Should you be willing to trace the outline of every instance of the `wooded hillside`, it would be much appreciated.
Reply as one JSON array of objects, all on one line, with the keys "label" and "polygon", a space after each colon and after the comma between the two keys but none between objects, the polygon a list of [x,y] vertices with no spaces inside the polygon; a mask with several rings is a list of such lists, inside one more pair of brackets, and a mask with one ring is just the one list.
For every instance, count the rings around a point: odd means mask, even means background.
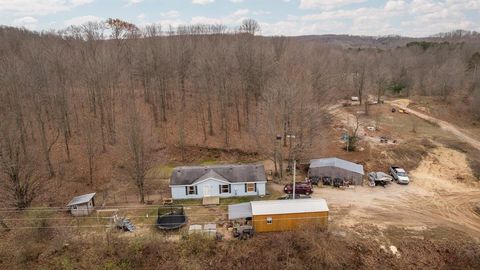
[{"label": "wooded hillside", "polygon": [[[401,96],[423,95],[439,97],[456,105],[461,112],[480,116],[480,40],[477,34],[440,36],[430,39],[409,41],[405,46],[364,46],[359,49],[311,38],[265,37],[256,35],[259,25],[249,19],[235,31],[220,25],[199,25],[165,29],[155,25],[140,29],[133,25],[119,20],[110,20],[105,23],[90,23],[55,33],[36,33],[21,29],[2,27],[0,31],[0,165],[3,200],[19,208],[26,207],[47,188],[75,178],[77,186],[111,184],[121,178],[131,179],[143,195],[146,171],[155,162],[166,162],[170,158],[161,156],[161,149],[168,147],[179,148],[179,160],[187,160],[186,146],[212,147],[257,152],[277,162],[291,156],[306,156],[321,138],[328,106],[340,99],[358,95],[364,104],[368,96],[396,95]],[[282,134],[284,145],[290,144],[286,135],[294,134],[298,137],[286,151],[275,151],[276,134]]]}]

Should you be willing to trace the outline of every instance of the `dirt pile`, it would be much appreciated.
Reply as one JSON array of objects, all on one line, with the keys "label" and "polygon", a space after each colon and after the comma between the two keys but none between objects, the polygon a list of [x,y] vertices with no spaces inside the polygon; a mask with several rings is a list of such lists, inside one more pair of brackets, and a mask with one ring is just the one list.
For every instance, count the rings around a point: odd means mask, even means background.
[{"label": "dirt pile", "polygon": [[430,190],[456,190],[460,188],[467,188],[464,184],[472,183],[476,181],[474,174],[469,165],[469,162],[466,154],[458,151],[443,147],[437,147],[422,160],[417,168],[411,172],[412,180],[418,185]]}]

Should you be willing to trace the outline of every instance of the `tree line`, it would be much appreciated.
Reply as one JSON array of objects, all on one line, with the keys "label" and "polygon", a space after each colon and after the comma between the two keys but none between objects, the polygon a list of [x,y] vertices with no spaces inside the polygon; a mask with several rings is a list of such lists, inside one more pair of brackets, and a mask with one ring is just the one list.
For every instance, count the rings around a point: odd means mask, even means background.
[{"label": "tree line", "polygon": [[418,95],[438,96],[444,99],[461,97],[470,113],[480,115],[479,58],[479,38],[472,38],[456,42],[449,36],[448,42],[428,43],[411,43],[407,46],[389,49],[367,48],[358,49],[282,36],[269,37],[259,36],[260,26],[253,20],[246,20],[234,30],[222,25],[193,25],[174,27],[151,25],[141,28],[119,19],[110,19],[104,22],[92,22],[55,32],[33,32],[23,29],[4,27],[0,29],[0,166],[3,199],[20,208],[28,207],[50,179],[62,179],[61,164],[80,167],[87,185],[99,185],[98,160],[103,157],[121,160],[124,173],[138,189],[140,200],[144,202],[146,173],[159,146],[174,146],[180,148],[180,159],[185,160],[188,155],[186,147],[191,145],[241,149],[265,154],[274,161],[276,172],[282,176],[284,160],[306,156],[321,137],[328,106],[338,99],[358,96],[361,103],[368,104],[369,96],[378,99],[385,95],[411,96]]}]

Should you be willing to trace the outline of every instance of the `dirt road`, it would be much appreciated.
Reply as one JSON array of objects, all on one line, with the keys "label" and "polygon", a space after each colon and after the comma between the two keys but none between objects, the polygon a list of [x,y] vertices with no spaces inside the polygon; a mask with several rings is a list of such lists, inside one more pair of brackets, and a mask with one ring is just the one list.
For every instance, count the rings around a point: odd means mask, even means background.
[{"label": "dirt road", "polygon": [[384,101],[387,103],[406,111],[407,112],[420,118],[439,126],[444,130],[449,132],[455,135],[459,139],[469,144],[474,147],[478,150],[480,150],[480,141],[477,140],[467,135],[460,129],[454,125],[445,121],[438,119],[421,112],[409,108],[402,102],[397,100],[395,101]]},{"label": "dirt road", "polygon": [[417,168],[410,172],[411,184],[405,185],[392,184],[385,187],[376,187],[360,186],[350,189],[343,190],[326,187],[315,188],[314,197],[325,198],[331,207],[333,222],[339,225],[354,227],[359,223],[370,223],[380,227],[391,225],[406,228],[423,228],[423,230],[434,228],[440,226],[451,228],[466,233],[480,241],[480,216],[475,211],[475,205],[480,203],[480,189],[467,183],[472,183],[474,178],[472,171],[469,167],[465,153],[439,146],[421,161]]},{"label": "dirt road", "polygon": [[[439,227],[448,228],[465,233],[480,241],[480,216],[474,211],[474,205],[480,203],[480,189],[473,184],[476,180],[465,153],[439,144],[423,158],[414,170],[409,173],[412,182],[406,186],[394,184],[390,185],[385,188],[362,186],[351,189],[341,190],[323,186],[315,188],[314,197],[325,198],[329,204],[331,211],[332,224],[354,228],[359,224],[372,224],[380,228],[386,228],[391,225],[409,230],[418,231],[419,236],[424,231]],[[389,121],[382,125],[384,133],[388,127],[393,137],[398,138],[404,135],[408,137],[429,134],[440,128],[445,135],[452,134],[461,141],[467,142],[475,148],[480,150],[480,142],[470,137],[453,124],[440,120],[423,113],[407,108],[409,100],[400,100],[387,103],[392,106],[403,109],[414,116],[436,125],[429,127],[422,127],[422,133],[397,133],[399,129],[389,128]],[[330,108],[331,113],[339,122],[348,127],[354,123],[354,114],[338,105]],[[363,117],[361,124],[361,129],[375,121],[373,117]],[[411,121],[401,118],[404,122],[395,121],[396,125],[400,123],[410,125]],[[367,142],[375,143],[375,138],[371,140],[365,135]]]}]

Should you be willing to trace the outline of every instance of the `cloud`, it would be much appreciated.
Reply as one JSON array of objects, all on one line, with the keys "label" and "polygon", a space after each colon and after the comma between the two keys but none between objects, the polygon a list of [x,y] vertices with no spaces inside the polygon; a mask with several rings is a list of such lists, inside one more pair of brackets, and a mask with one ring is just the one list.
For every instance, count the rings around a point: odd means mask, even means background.
[{"label": "cloud", "polygon": [[70,0],[71,4],[74,6],[79,6],[91,3],[95,0]]},{"label": "cloud", "polygon": [[191,24],[212,24],[210,25],[217,24],[221,24],[223,23],[222,19],[218,18],[214,18],[202,16],[196,16],[191,18]]},{"label": "cloud", "polygon": [[27,28],[32,30],[36,28],[38,20],[35,18],[30,16],[26,16],[24,17],[18,18],[13,21],[13,25]]},{"label": "cloud", "polygon": [[344,6],[355,3],[361,3],[367,1],[365,0],[300,0],[300,9],[332,9],[338,7]]},{"label": "cloud", "polygon": [[249,12],[249,10],[247,9],[240,9],[236,11],[231,15],[236,16],[244,16],[248,14]]},{"label": "cloud", "polygon": [[126,2],[125,7],[126,7],[139,4],[140,3],[144,1],[142,0],[126,0],[127,4]]},{"label": "cloud", "polygon": [[198,4],[203,5],[212,3],[216,0],[192,0],[193,5],[194,4]]},{"label": "cloud", "polygon": [[250,11],[247,9],[241,9],[227,15],[215,18],[202,16],[196,16],[191,19],[190,24],[221,24],[229,26],[236,26],[240,25],[243,20],[247,18],[246,16]]},{"label": "cloud", "polygon": [[274,22],[260,22],[264,35],[305,35],[330,33],[362,35],[384,35],[395,34],[411,36],[428,36],[440,32],[446,32],[458,29],[480,31],[480,26],[471,13],[480,11],[480,0],[441,0],[437,1],[431,0],[390,0],[383,4],[375,5],[366,5],[362,7],[354,8],[344,6],[328,9],[318,4],[329,3],[340,4],[351,3],[355,1],[302,1],[304,6],[317,10],[300,16],[296,14],[287,16],[285,20]]},{"label": "cloud", "polygon": [[93,0],[0,0],[0,12],[11,13],[15,16],[36,15],[45,15],[57,13],[62,11],[66,11],[74,8],[80,6],[93,2]]},{"label": "cloud", "polygon": [[252,12],[253,15],[259,16],[264,15],[268,15],[272,13],[269,11],[260,10]]},{"label": "cloud", "polygon": [[406,6],[406,2],[402,0],[389,0],[385,5],[384,9],[387,11],[401,11],[405,10]]},{"label": "cloud", "polygon": [[96,16],[90,15],[86,15],[88,16],[81,16],[72,18],[63,22],[65,26],[76,25],[80,25],[84,24],[88,22],[98,22],[103,20],[103,19]]},{"label": "cloud", "polygon": [[28,17],[23,17],[15,19],[13,22],[13,23],[18,25],[19,24],[23,24],[25,23],[30,24],[38,22],[38,20],[37,19],[33,17],[27,16]]},{"label": "cloud", "polygon": [[241,3],[245,1],[243,0],[230,0],[230,2],[235,3]]},{"label": "cloud", "polygon": [[166,18],[177,18],[181,15],[180,14],[177,10],[172,10],[162,13],[160,13],[161,17]]}]

